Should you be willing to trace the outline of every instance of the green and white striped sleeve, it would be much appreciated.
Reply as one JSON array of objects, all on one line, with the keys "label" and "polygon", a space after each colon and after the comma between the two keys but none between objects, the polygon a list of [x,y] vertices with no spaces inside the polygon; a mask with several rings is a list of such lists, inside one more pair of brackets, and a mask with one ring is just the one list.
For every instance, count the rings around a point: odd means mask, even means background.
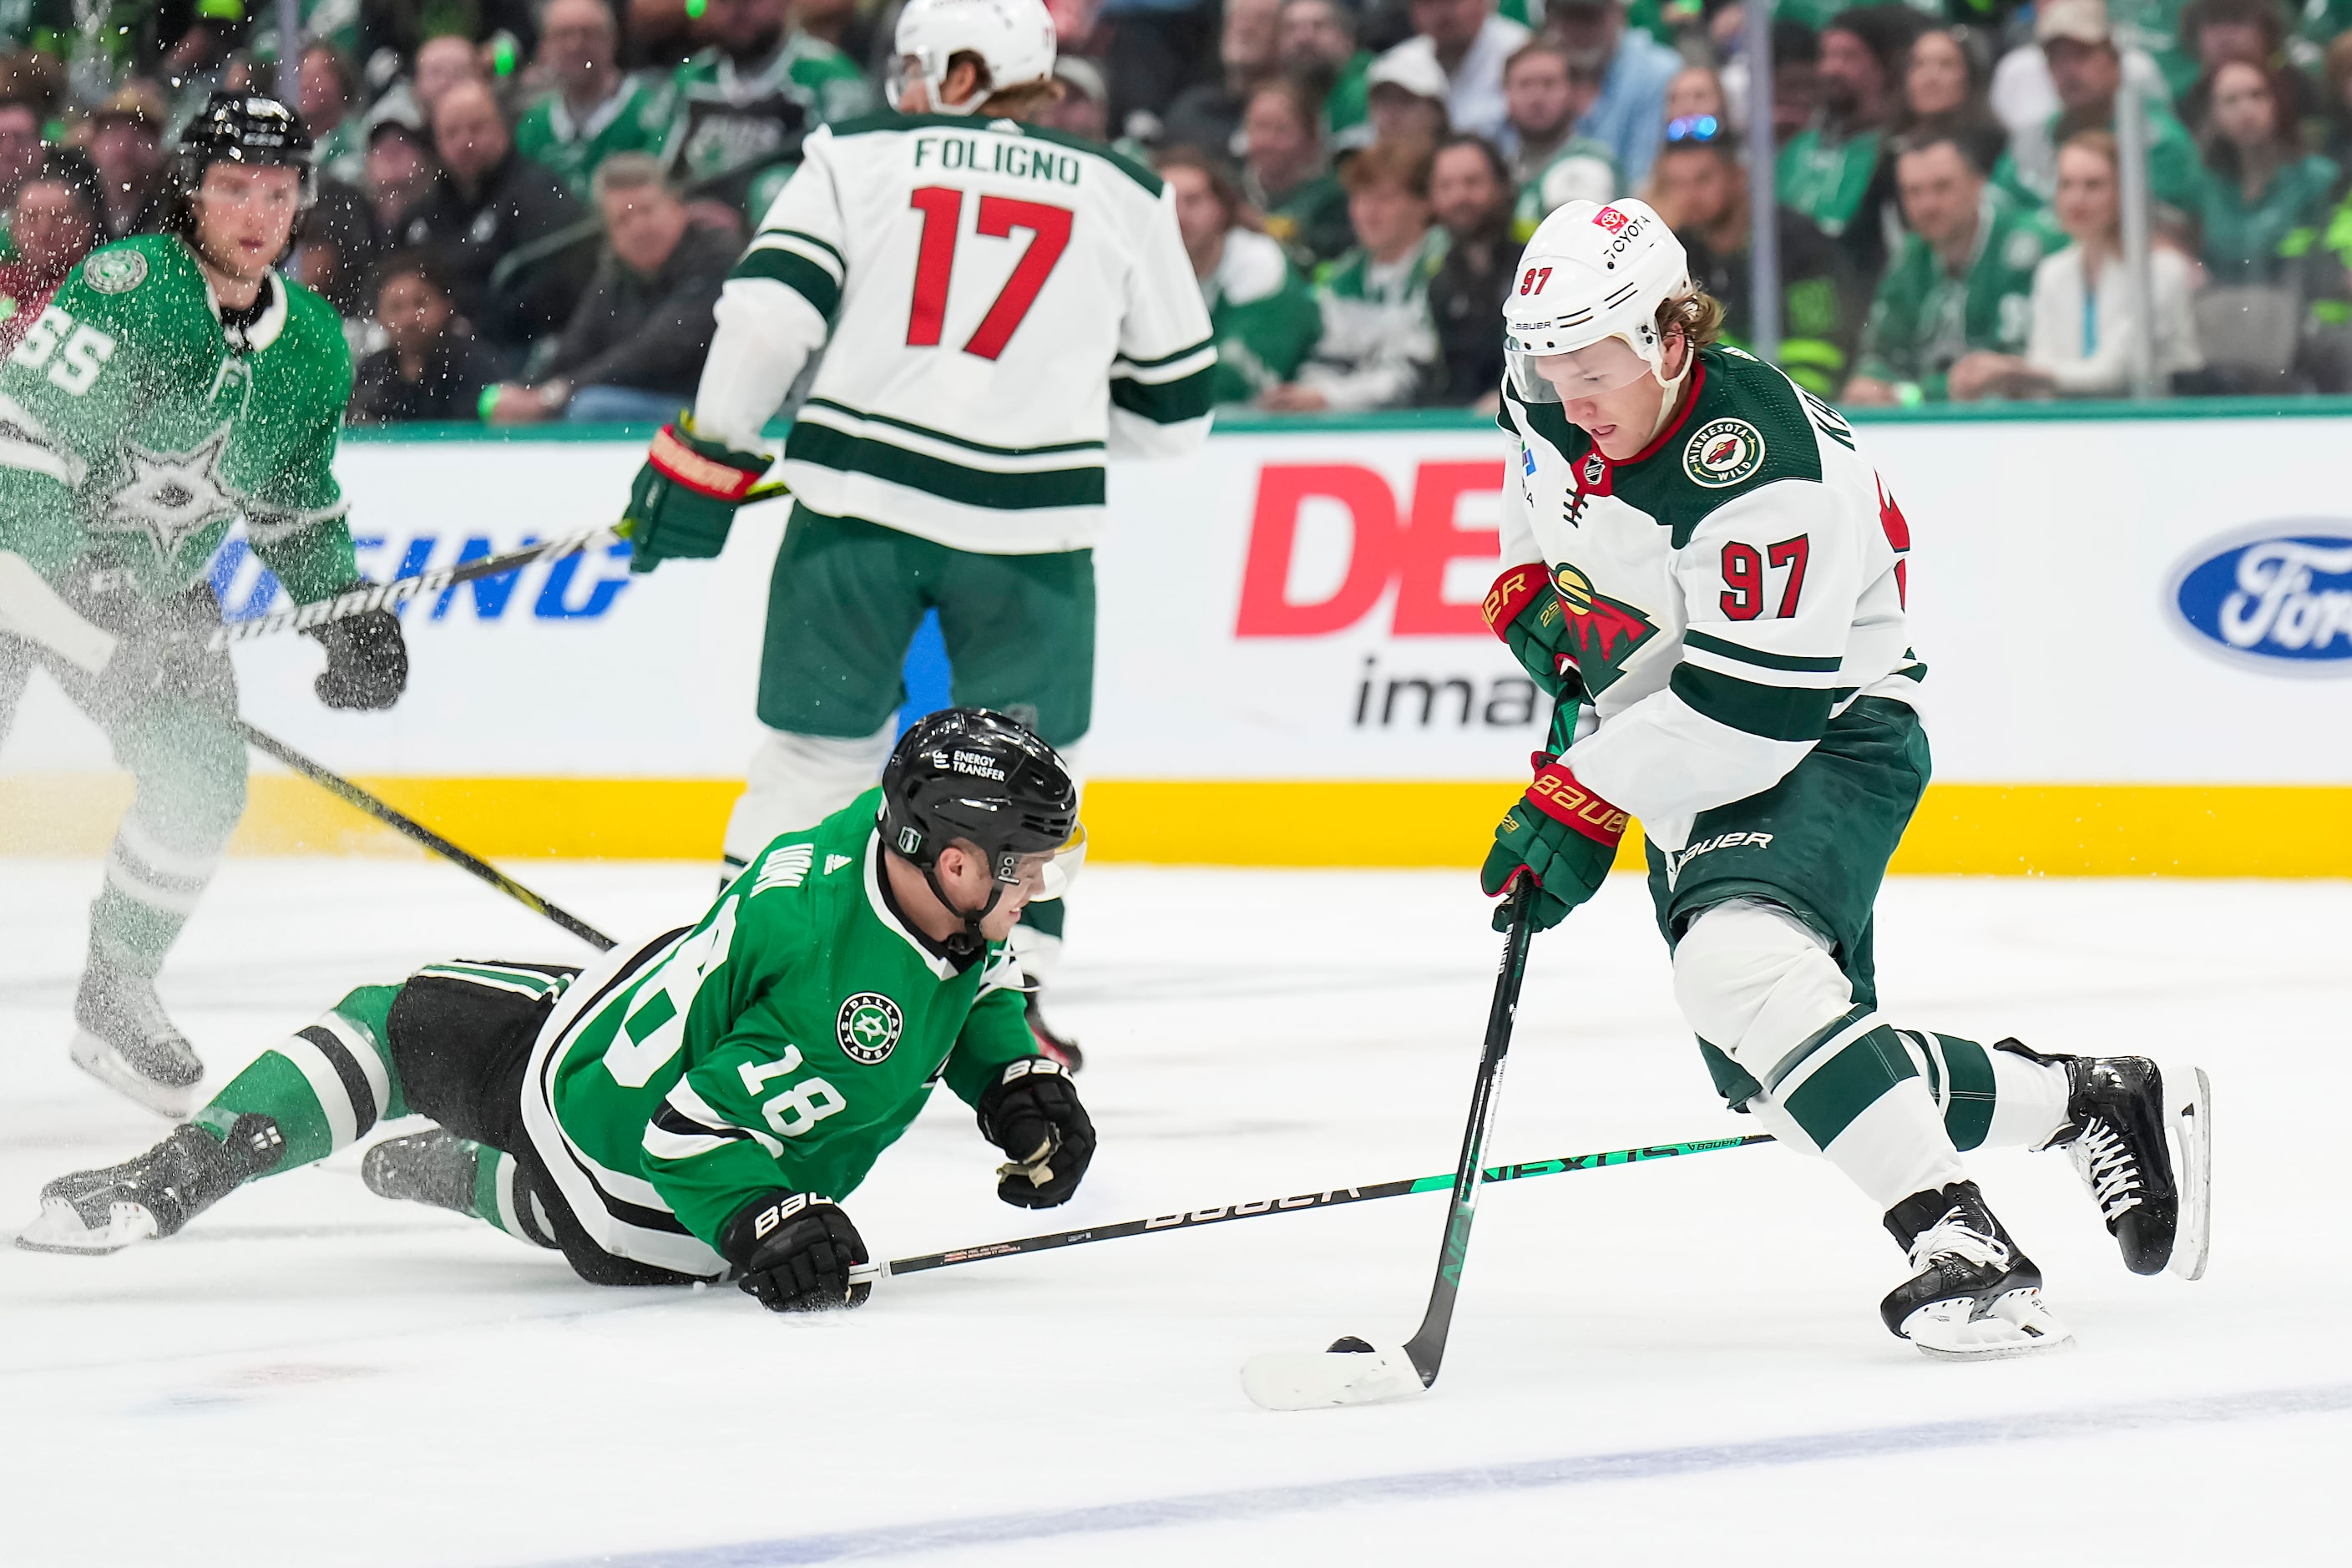
[{"label": "green and white striped sleeve", "polygon": [[802,167],[771,205],[743,254],[730,271],[714,311],[716,329],[698,386],[693,416],[697,433],[742,451],[761,450],[762,432],[809,358],[826,342],[845,281],[845,233],[831,155],[834,143],[830,132],[822,128],[808,137]]},{"label": "green and white striped sleeve", "polygon": [[1140,228],[1117,354],[1110,368],[1108,450],[1141,457],[1180,457],[1195,449],[1208,436],[1214,401],[1217,353],[1211,321],[1175,221],[1172,197],[1164,187]]}]

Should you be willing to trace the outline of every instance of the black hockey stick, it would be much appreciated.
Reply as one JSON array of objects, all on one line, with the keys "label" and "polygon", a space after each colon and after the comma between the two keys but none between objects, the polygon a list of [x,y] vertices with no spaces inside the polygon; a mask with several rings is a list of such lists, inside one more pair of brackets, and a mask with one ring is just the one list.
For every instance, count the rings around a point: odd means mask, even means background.
[{"label": "black hockey stick", "polygon": [[1438,1375],[1455,1304],[1483,1171],[1483,1151],[1492,1125],[1531,939],[1532,879],[1527,879],[1511,894],[1505,949],[1491,1003],[1484,1047],[1452,1191],[1452,1203],[1425,1316],[1412,1338],[1402,1346],[1374,1344],[1346,1335],[1322,1353],[1275,1352],[1253,1357],[1242,1371],[1244,1392],[1265,1409],[1288,1410],[1380,1402],[1419,1394],[1433,1384]]},{"label": "black hockey stick", "polygon": [[[1238,1203],[1063,1231],[860,1266],[851,1270],[855,1279],[877,1280],[995,1258],[1024,1255],[1146,1234],[1183,1229],[1454,1188],[1456,1173],[1444,1173]],[[1770,1134],[1757,1134],[1655,1144],[1486,1168],[1480,1178],[1485,1185],[1725,1150],[1773,1142]]]},{"label": "black hockey stick", "polygon": [[239,718],[233,722],[239,734],[249,744],[354,806],[482,880],[602,952],[615,947],[614,940],[402,813],[352,782],[338,774]]},{"label": "black hockey stick", "polygon": [[289,631],[300,631],[375,610],[391,609],[407,601],[469,582],[502,575],[541,561],[554,562],[595,546],[598,542],[615,536],[616,530],[607,525],[480,559],[380,584],[362,584],[335,597],[241,622],[225,624],[209,634],[205,647],[215,651],[238,643]]}]

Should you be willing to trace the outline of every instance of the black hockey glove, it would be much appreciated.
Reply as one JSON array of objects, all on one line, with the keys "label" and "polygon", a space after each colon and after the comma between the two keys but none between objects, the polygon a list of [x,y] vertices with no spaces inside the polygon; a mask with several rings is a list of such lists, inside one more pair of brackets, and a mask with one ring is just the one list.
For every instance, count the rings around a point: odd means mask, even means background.
[{"label": "black hockey glove", "polygon": [[870,1294],[869,1283],[850,1283],[850,1266],[867,1262],[866,1247],[847,1215],[828,1198],[778,1189],[762,1195],[737,1213],[721,1232],[719,1252],[735,1267],[738,1287],[772,1311],[822,1310],[861,1306]]},{"label": "black hockey glove", "polygon": [[999,1170],[998,1195],[1003,1202],[1026,1208],[1048,1208],[1067,1202],[1082,1181],[1096,1147],[1095,1131],[1068,1074],[1060,1064],[1042,1056],[1010,1062],[998,1080],[982,1094],[978,1106],[978,1122],[984,1136],[1011,1157]]},{"label": "black hockey glove", "polygon": [[314,690],[323,705],[335,710],[379,710],[391,708],[404,691],[410,668],[399,619],[390,611],[378,609],[308,628],[303,633],[320,642],[327,652],[327,669],[314,681]]}]

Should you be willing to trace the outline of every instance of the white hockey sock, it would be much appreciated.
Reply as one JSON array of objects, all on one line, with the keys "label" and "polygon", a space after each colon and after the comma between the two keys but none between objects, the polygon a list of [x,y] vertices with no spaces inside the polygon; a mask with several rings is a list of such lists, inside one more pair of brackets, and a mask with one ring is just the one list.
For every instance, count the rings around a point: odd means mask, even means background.
[{"label": "white hockey sock", "polygon": [[1925,1081],[1916,1077],[1901,1080],[1865,1109],[1823,1150],[1824,1157],[1844,1173],[1882,1213],[1910,1195],[1968,1179]]},{"label": "white hockey sock", "polygon": [[873,735],[842,740],[772,730],[751,761],[746,789],[734,805],[723,842],[730,872],[751,862],[777,837],[811,826],[845,805],[877,782],[897,735],[896,715]]},{"label": "white hockey sock", "polygon": [[1996,1084],[1995,1108],[1985,1142],[1988,1146],[2040,1148],[2065,1126],[2072,1083],[2063,1065],[2041,1063],[2012,1052],[1990,1047],[1987,1051]]}]

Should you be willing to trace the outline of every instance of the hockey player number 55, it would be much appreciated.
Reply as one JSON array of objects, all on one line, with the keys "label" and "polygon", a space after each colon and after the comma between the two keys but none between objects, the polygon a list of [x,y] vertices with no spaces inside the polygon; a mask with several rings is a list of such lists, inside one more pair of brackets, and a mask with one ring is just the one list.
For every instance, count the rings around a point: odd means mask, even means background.
[{"label": "hockey player number 55", "polygon": [[[980,198],[975,229],[982,237],[1010,238],[1016,228],[1029,229],[1034,237],[962,352],[988,360],[997,359],[1025,317],[1069,242],[1073,220],[1071,210],[990,194]],[[965,193],[953,187],[919,187],[911,193],[910,205],[924,216],[913,288],[907,345],[937,346],[940,342]]]},{"label": "hockey player number 55", "polygon": [[31,370],[48,364],[47,381],[73,396],[87,393],[117,347],[114,337],[87,323],[77,325],[68,312],[51,304],[34,323],[10,358],[15,363]]}]

